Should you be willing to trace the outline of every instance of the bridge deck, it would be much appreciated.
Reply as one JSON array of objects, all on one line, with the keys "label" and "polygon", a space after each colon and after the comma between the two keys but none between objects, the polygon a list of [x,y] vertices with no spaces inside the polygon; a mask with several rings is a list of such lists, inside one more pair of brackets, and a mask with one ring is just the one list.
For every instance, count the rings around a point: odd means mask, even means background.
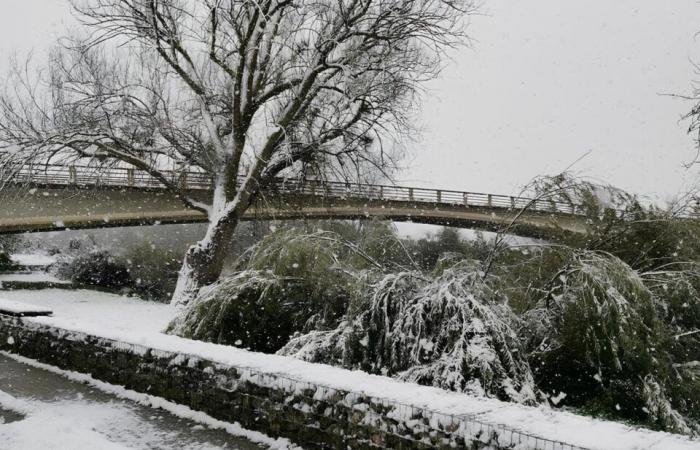
[{"label": "bridge deck", "polygon": [[[440,224],[472,228],[495,229],[507,224],[521,211],[518,222],[521,230],[530,235],[539,235],[543,229],[556,229],[581,233],[587,230],[584,208],[578,205],[546,199],[462,191],[411,187],[279,178],[261,190],[260,199],[243,219],[358,219],[377,217],[393,220]],[[1,190],[3,207],[0,211],[0,233],[10,233],[70,228],[84,228],[162,223],[180,223],[206,221],[206,215],[187,208],[156,179],[144,171],[124,168],[105,169],[96,167],[42,165],[33,167],[23,166]],[[207,174],[196,172],[173,172],[166,172],[167,179],[201,201],[210,202],[213,181]]]}]

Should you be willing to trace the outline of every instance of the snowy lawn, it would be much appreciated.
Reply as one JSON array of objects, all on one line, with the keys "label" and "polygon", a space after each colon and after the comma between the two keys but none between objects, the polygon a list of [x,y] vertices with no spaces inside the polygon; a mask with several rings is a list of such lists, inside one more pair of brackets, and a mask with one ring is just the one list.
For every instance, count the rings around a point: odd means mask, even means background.
[{"label": "snowy lawn", "polygon": [[35,283],[71,284],[71,282],[66,280],[61,280],[50,274],[45,272],[33,272],[31,273],[13,273],[0,275],[0,285],[4,282],[12,282]]},{"label": "snowy lawn", "polygon": [[42,316],[51,315],[52,311],[50,308],[34,305],[24,302],[19,302],[2,298],[0,298],[0,313],[22,316]]},{"label": "snowy lawn", "polygon": [[622,424],[595,419],[545,408],[534,408],[401,382],[389,378],[318,364],[309,363],[287,357],[249,352],[241,349],[185,339],[160,333],[177,312],[171,306],[110,294],[84,290],[49,289],[40,291],[10,291],[1,293],[4,298],[51,308],[55,316],[24,319],[39,323],[166,351],[190,354],[220,363],[279,375],[337,389],[363,393],[375,397],[449,414],[470,415],[479,420],[536,435],[540,437],[597,450],[617,449],[680,450],[700,449],[700,441],[692,441],[681,436],[632,428]]},{"label": "snowy lawn", "polygon": [[45,267],[50,265],[56,262],[57,258],[54,256],[35,253],[23,254],[11,254],[11,260],[15,263],[22,266],[33,267]]}]

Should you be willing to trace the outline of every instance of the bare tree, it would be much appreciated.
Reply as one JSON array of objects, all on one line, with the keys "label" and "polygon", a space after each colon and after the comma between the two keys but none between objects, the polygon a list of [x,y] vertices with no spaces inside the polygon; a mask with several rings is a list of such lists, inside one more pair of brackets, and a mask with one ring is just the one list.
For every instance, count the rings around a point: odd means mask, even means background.
[{"label": "bare tree", "polygon": [[[369,166],[387,173],[394,161],[382,144],[383,138],[400,136],[407,131],[422,83],[438,75],[445,49],[465,42],[464,21],[473,6],[470,0],[73,0],[74,11],[89,33],[87,38],[66,40],[52,55],[46,72],[16,70],[9,90],[0,99],[0,167],[6,175],[27,163],[64,163],[99,159],[101,165],[127,165],[147,172],[180,197],[184,204],[208,214],[209,226],[205,238],[188,250],[172,302],[183,305],[220,276],[226,246],[241,216],[257,198],[261,189],[277,176],[310,174],[357,179]],[[164,169],[185,168],[202,172],[212,177],[214,188],[212,202],[202,204],[164,175]]]}]

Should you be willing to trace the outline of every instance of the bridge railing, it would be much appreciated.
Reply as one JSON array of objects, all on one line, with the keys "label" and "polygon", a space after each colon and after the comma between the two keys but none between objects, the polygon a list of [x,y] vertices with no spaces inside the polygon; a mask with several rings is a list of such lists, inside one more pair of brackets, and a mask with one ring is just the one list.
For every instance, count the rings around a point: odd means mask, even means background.
[{"label": "bridge railing", "polygon": [[[584,215],[584,207],[565,202],[485,193],[400,186],[337,182],[308,179],[279,178],[265,188],[268,194],[291,194],[343,199],[376,200],[470,207],[478,207],[517,210],[525,208],[529,210],[550,213]],[[146,171],[131,168],[115,167],[107,169],[102,167],[54,165],[22,166],[13,177],[13,181],[21,183],[32,183],[50,185],[108,186],[120,187],[164,188],[163,183]],[[161,171],[167,181],[182,188],[196,190],[210,190],[214,187],[212,179],[207,173],[191,171]],[[685,217],[699,218],[699,214],[693,211],[686,213]]]},{"label": "bridge railing", "polygon": [[538,199],[473,192],[457,191],[387,185],[375,185],[356,183],[333,182],[316,180],[293,180],[278,179],[272,188],[277,192],[345,199],[355,198],[360,199],[424,203],[471,207],[499,208],[519,210],[526,207],[531,210],[564,214],[583,214],[583,209],[572,204],[542,199]]}]

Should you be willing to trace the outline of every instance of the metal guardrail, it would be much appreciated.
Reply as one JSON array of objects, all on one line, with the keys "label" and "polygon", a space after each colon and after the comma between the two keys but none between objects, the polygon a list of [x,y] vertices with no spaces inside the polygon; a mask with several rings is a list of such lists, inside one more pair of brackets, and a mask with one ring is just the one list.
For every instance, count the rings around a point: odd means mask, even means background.
[{"label": "metal guardrail", "polygon": [[[577,205],[551,200],[473,192],[386,185],[378,185],[358,183],[350,183],[304,179],[278,178],[270,185],[265,187],[264,193],[303,195],[327,198],[377,200],[471,207],[499,208],[517,210],[525,208],[536,211],[563,214],[583,215],[583,208]],[[39,165],[35,166],[24,166],[15,173],[12,180],[19,183],[34,183],[38,184],[156,188],[165,188],[161,182],[145,171],[128,168],[102,168],[83,166]],[[213,180],[207,173],[188,171],[162,171],[167,180],[180,188],[194,190],[213,190]]]}]

